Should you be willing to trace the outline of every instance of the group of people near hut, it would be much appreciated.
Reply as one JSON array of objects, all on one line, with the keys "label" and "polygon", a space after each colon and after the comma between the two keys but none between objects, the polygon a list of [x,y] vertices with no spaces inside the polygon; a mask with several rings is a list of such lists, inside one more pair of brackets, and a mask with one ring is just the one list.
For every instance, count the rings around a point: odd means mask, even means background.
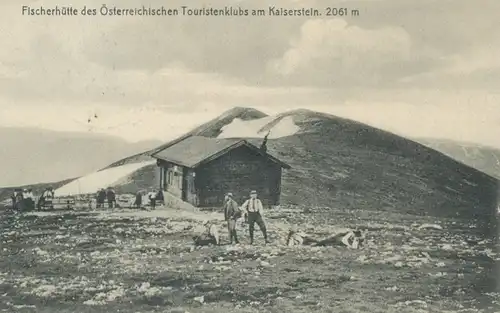
[{"label": "group of people near hut", "polygon": [[40,210],[44,208],[48,205],[52,205],[52,201],[54,197],[54,191],[52,187],[47,187],[40,196],[37,201],[32,189],[31,188],[21,189],[15,189],[11,197],[12,203],[12,207],[14,210],[22,212],[27,211],[31,211],[35,209],[35,207]]},{"label": "group of people near hut", "polygon": [[[146,195],[150,205],[152,209],[155,209],[157,204],[164,202],[164,196],[162,191],[154,189],[148,193],[144,191],[138,191],[135,195],[133,206],[134,208],[141,209],[146,204],[143,200],[144,195]],[[110,187],[106,189],[103,188],[99,189],[96,195],[96,208],[104,208],[106,202],[109,208],[113,208],[118,207],[117,204],[116,191]]]},{"label": "group of people near hut", "polygon": [[11,197],[12,201],[12,206],[14,210],[21,211],[26,211],[33,210],[35,207],[35,198],[32,189],[15,189]]},{"label": "group of people near hut", "polygon": [[[37,202],[32,189],[31,188],[23,189],[14,189],[11,196],[12,206],[13,209],[21,212],[34,210],[35,206],[39,210],[46,208],[53,208],[55,193],[53,187],[47,187],[40,195]],[[117,202],[117,195],[114,189],[110,187],[106,188],[100,188],[95,195],[96,208],[104,208],[106,203],[108,208],[113,208],[118,207]],[[148,198],[150,206],[154,209],[159,201],[161,204],[164,200],[163,192],[154,190],[146,194]],[[146,193],[141,191],[136,194],[134,205],[137,208],[142,208],[143,204],[142,195]]]},{"label": "group of people near hut", "polygon": [[[250,244],[254,245],[254,237],[255,223],[260,228],[266,244],[270,242],[268,238],[267,228],[262,215],[263,209],[262,201],[258,198],[256,190],[250,192],[250,197],[240,207],[233,197],[233,193],[227,193],[224,202],[224,218],[227,223],[229,242],[231,244],[239,244],[237,232],[237,221],[242,217],[248,226],[250,238]],[[323,239],[316,239],[309,235],[296,229],[291,229],[288,234],[286,240],[286,245],[291,246],[309,245],[312,246],[344,246],[354,249],[358,249],[363,246],[365,239],[365,234],[359,230],[350,230],[338,233]],[[202,234],[193,237],[194,244],[197,246],[212,245],[220,245],[221,242],[218,229],[216,224],[206,220],[203,224],[205,228]]]}]

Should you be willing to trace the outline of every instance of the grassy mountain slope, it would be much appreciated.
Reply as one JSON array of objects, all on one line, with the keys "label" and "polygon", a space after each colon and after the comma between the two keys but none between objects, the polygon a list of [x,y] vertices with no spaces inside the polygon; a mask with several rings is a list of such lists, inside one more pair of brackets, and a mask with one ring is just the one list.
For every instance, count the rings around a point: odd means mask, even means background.
[{"label": "grassy mountain slope", "polygon": [[443,153],[458,161],[470,166],[499,179],[500,179],[500,149],[498,149],[473,143],[452,141],[453,140],[439,139],[430,139],[426,138],[422,139],[418,138],[417,141],[427,146]]},{"label": "grassy mountain slope", "polygon": [[[479,171],[454,160],[441,153],[415,142],[352,120],[306,110],[298,110],[279,115],[275,120],[262,127],[262,131],[269,129],[280,119],[290,115],[301,130],[292,136],[269,140],[269,152],[291,165],[292,169],[284,172],[282,203],[308,206],[322,206],[343,209],[357,209],[441,216],[461,216],[465,218],[474,218],[479,217],[490,222],[497,202],[497,180]],[[191,135],[200,135],[215,137],[220,133],[220,129],[237,117],[245,116],[249,119],[262,117],[266,115],[252,109],[247,112],[245,108],[238,108],[195,129],[181,138]],[[135,156],[116,163],[111,166],[135,161]],[[257,144],[262,141],[258,138],[249,138]]]},{"label": "grassy mountain slope", "polygon": [[293,169],[287,172],[284,178],[283,199],[288,202],[301,203],[302,199],[314,206],[328,206],[382,210],[396,210],[400,212],[423,214],[476,216],[482,214],[489,214],[496,203],[496,180],[491,177],[447,157],[440,153],[409,140],[353,121],[307,111],[289,112],[303,131],[293,136],[272,140],[269,144],[270,152],[292,165]]}]

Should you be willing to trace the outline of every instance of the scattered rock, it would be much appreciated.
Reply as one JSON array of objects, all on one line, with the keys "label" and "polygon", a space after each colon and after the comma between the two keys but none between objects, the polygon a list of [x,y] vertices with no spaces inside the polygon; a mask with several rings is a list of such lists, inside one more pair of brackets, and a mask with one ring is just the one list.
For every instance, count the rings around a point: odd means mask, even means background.
[{"label": "scattered rock", "polygon": [[424,307],[424,308],[427,307],[427,303],[425,301],[421,300],[414,300],[410,301],[406,301],[404,304],[407,306],[411,306],[412,305]]},{"label": "scattered rock", "polygon": [[429,276],[436,277],[442,277],[447,276],[447,273],[443,272],[440,272],[436,273],[429,273]]},{"label": "scattered rock", "polygon": [[443,230],[443,227],[439,225],[435,224],[423,224],[417,229],[421,230],[424,229],[428,229]]},{"label": "scattered rock", "polygon": [[204,302],[204,296],[199,296],[201,297],[195,297],[193,300],[200,303],[201,304],[205,303]]},{"label": "scattered rock", "polygon": [[429,254],[430,253],[423,251],[425,252],[422,252],[420,253],[430,261],[432,261],[432,259]]},{"label": "scattered rock", "polygon": [[44,256],[48,255],[48,252],[45,251],[40,249],[41,248],[36,247],[38,248],[36,248],[33,250],[37,255]]},{"label": "scattered rock", "polygon": [[446,250],[444,251],[449,251],[453,250],[453,249],[452,245],[448,244],[446,244],[442,246],[441,249]]}]

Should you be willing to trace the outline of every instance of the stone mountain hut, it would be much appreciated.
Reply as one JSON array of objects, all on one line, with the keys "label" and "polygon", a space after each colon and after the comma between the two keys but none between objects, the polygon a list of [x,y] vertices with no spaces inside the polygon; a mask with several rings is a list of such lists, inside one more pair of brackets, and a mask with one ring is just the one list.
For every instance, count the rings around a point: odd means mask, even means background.
[{"label": "stone mountain hut", "polygon": [[290,169],[288,165],[243,139],[218,139],[199,136],[191,136],[171,144],[156,152],[152,156],[157,160],[157,164],[160,170],[160,189],[198,207],[214,207],[223,205],[224,195],[228,192],[232,192],[235,198],[239,203],[248,196],[251,190],[255,190],[259,193],[259,197],[265,205],[278,205],[280,200],[282,169]]}]

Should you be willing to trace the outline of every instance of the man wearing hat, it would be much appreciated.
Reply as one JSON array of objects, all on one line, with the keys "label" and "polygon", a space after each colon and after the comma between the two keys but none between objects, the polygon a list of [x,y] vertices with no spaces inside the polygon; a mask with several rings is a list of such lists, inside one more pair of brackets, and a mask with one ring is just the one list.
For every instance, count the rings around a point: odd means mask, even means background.
[{"label": "man wearing hat", "polygon": [[236,221],[241,217],[241,213],[239,209],[238,204],[233,198],[233,193],[227,193],[225,197],[224,207],[224,211],[225,221],[227,221],[228,230],[230,242],[232,245],[233,241],[237,244],[239,243],[237,236],[236,227]]},{"label": "man wearing hat", "polygon": [[249,228],[250,238],[250,244],[253,244],[254,234],[254,227],[256,222],[263,234],[266,243],[269,243],[267,236],[267,231],[266,226],[262,217],[261,213],[263,210],[263,206],[261,200],[257,198],[257,192],[253,189],[250,194],[250,199],[246,200],[242,206],[243,209],[247,211],[248,217]]}]

